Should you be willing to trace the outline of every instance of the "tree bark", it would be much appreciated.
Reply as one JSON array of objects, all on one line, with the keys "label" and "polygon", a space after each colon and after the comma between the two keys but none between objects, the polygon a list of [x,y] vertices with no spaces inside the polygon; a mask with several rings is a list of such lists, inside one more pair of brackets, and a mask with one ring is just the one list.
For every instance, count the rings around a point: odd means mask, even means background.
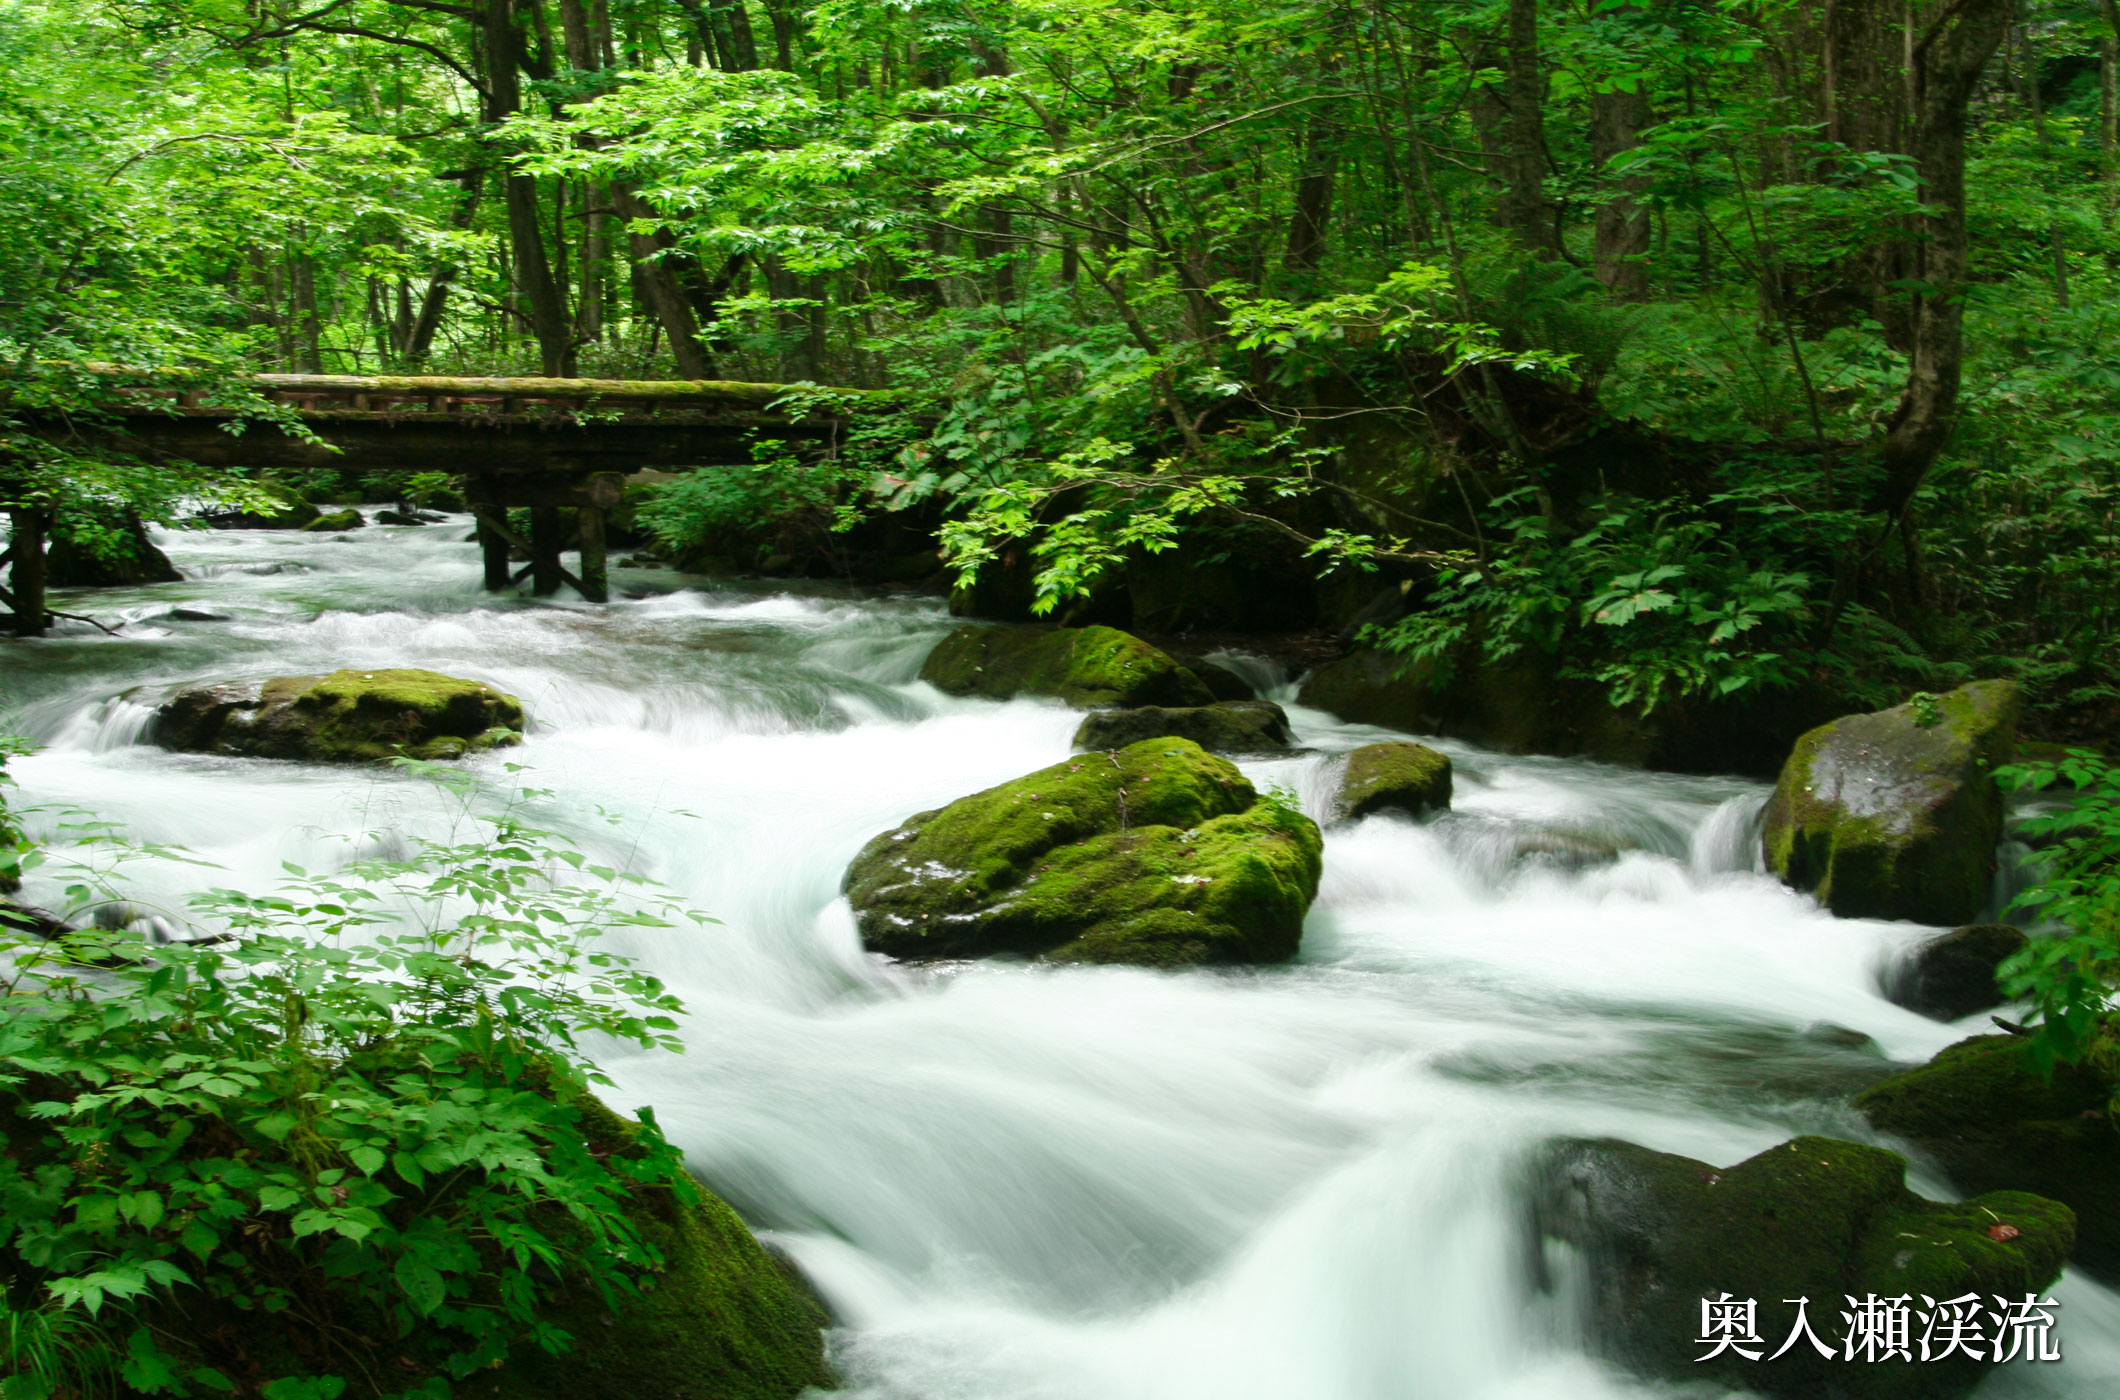
[{"label": "tree bark", "polygon": [[1640,93],[1609,92],[1594,94],[1591,100],[1590,150],[1603,188],[1602,202],[1598,205],[1594,228],[1594,266],[1596,278],[1618,297],[1637,300],[1648,292],[1648,270],[1641,259],[1650,249],[1651,225],[1649,213],[1638,201],[1648,182],[1643,177],[1617,177],[1606,172],[1609,161],[1638,145],[1641,131],[1653,121],[1648,99]]},{"label": "tree bark", "polygon": [[1474,62],[1498,57],[1504,80],[1475,90],[1470,110],[1490,171],[1502,187],[1494,212],[1494,223],[1513,232],[1521,245],[1543,257],[1560,253],[1558,211],[1544,190],[1547,164],[1542,111],[1543,82],[1537,32],[1538,0],[1508,0],[1505,34],[1497,55],[1490,45]]},{"label": "tree bark", "polygon": [[1913,300],[1909,379],[1889,426],[1882,453],[1885,475],[1872,505],[1895,516],[1906,507],[1947,443],[1955,422],[1962,371],[1963,296],[1967,265],[1964,176],[1968,101],[1982,72],[2002,42],[2010,23],[2013,0],[1954,0],[1918,39],[1914,48],[1910,135],[1922,205],[1930,211],[1917,219],[1922,238],[1911,250],[1923,290]]},{"label": "tree bark", "polygon": [[[542,372],[549,377],[575,377],[576,370],[572,321],[545,245],[537,183],[535,178],[508,170],[501,174],[515,282],[539,349]],[[517,0],[486,0],[481,31],[488,93],[485,116],[488,123],[498,124],[521,110],[520,71],[524,55],[517,19]]]}]

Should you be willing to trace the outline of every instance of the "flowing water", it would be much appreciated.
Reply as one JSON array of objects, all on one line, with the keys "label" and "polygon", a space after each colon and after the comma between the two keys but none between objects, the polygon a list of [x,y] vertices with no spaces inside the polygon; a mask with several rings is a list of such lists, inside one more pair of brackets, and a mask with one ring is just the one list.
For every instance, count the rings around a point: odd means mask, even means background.
[{"label": "flowing water", "polygon": [[[140,741],[153,706],[180,682],[409,665],[490,681],[523,698],[535,722],[526,746],[469,765],[494,783],[540,788],[539,820],[668,884],[721,923],[624,939],[689,1005],[684,1056],[613,1055],[618,1106],[650,1104],[699,1172],[801,1265],[835,1312],[834,1362],[860,1400],[1449,1400],[1670,1395],[1608,1372],[1581,1352],[1566,1302],[1537,1294],[1525,1268],[1523,1162],[1555,1135],[1610,1135],[1726,1164],[1805,1131],[1870,1140],[1849,1093],[1985,1025],[1933,1023],[1882,999],[1879,972],[1929,929],[1827,917],[1756,870],[1757,784],[1499,754],[1438,740],[1458,764],[1455,811],[1421,824],[1383,816],[1328,830],[1322,891],[1292,966],[1176,973],[982,963],[922,971],[864,955],[837,882],[860,843],[903,817],[1063,758],[1079,715],[1050,702],[951,700],[916,681],[921,659],[951,623],[933,600],[618,572],[635,596],[607,607],[489,597],[461,521],[353,534],[182,533],[163,540],[187,581],[59,604],[128,620],[115,639],[77,627],[0,651],[0,722],[47,745],[15,766],[27,802],[68,803],[217,862],[219,870],[148,858],[127,869],[144,906],[208,884],[267,890],[286,861],[327,868],[359,832],[437,830],[443,801],[413,775],[164,753]],[[1983,1396],[2106,1397],[2120,1392],[2120,1298],[2073,1274],[2056,1286],[2064,1363],[1999,1369]],[[1388,734],[1291,705],[1302,755],[1242,765],[1325,818],[1339,754]],[[1948,1194],[1916,1161],[1916,1188]]]}]

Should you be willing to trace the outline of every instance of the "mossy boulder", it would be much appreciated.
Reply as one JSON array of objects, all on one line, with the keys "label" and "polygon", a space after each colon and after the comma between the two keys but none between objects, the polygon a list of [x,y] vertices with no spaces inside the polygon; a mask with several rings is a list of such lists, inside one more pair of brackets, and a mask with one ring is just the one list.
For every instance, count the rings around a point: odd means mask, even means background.
[{"label": "mossy boulder", "polygon": [[350,508],[320,515],[300,527],[303,532],[332,533],[365,527],[367,521],[360,511]]},{"label": "mossy boulder", "polygon": [[1976,1036],[1947,1048],[1926,1065],[1877,1083],[1854,1100],[1871,1125],[1919,1147],[1964,1191],[2010,1189],[2036,1192],[2069,1205],[2078,1215],[2077,1263],[2109,1279],[2120,1279],[2120,1133],[2114,1121],[2116,1087],[2120,1087],[2120,1045],[2108,1030],[2102,1053],[2079,1065],[2057,1064],[2048,1078],[2034,1068],[2029,1040],[2011,1035]]},{"label": "mossy boulder", "polygon": [[1878,712],[1844,717],[1807,732],[1797,741],[1766,808],[1762,841],[1768,866],[1788,885],[1811,892],[1836,915],[1962,926],[1977,918],[1987,901],[2004,815],[2003,799],[1991,771],[2013,757],[2020,704],[2017,688],[2008,681],[1984,681]]},{"label": "mossy boulder", "polygon": [[1073,740],[1076,749],[1106,750],[1126,747],[1153,737],[1183,737],[1210,751],[1237,754],[1272,752],[1288,749],[1292,737],[1284,709],[1271,701],[1249,700],[1184,707],[1147,706],[1091,712],[1078,728]]},{"label": "mossy boulder", "polygon": [[1158,738],[1110,753],[1083,755],[919,815],[873,839],[850,864],[845,884],[865,945],[873,950],[908,959],[958,958],[1005,953],[1060,960],[1165,966],[1276,961],[1293,955],[1320,876],[1322,842],[1315,824],[1283,803],[1262,800],[1235,766],[1183,738]]},{"label": "mossy boulder", "polygon": [[100,549],[71,533],[54,534],[47,552],[48,583],[55,587],[127,587],[181,581],[183,575],[151,539],[145,525],[134,511],[125,510],[106,524]]},{"label": "mossy boulder", "polygon": [[[729,1205],[703,1188],[690,1204],[661,1188],[637,1190],[628,1214],[646,1241],[662,1255],[663,1267],[643,1280],[640,1295],[612,1308],[592,1289],[583,1288],[549,1311],[545,1319],[572,1334],[573,1347],[556,1357],[520,1346],[503,1368],[457,1385],[457,1395],[505,1400],[642,1400],[646,1397],[689,1397],[693,1400],[789,1400],[810,1387],[829,1387],[833,1381],[823,1355],[824,1311],[791,1268],[765,1250]],[[638,1127],[590,1098],[585,1105],[595,1147],[602,1152],[623,1151]]]},{"label": "mossy boulder", "polygon": [[1979,924],[1963,927],[1922,943],[1886,975],[1884,989],[1889,1000],[1917,1013],[1941,1020],[1953,1020],[1998,1006],[2005,1000],[1995,976],[2001,963],[2027,945],[2027,936],[2015,927],[2001,924]]},{"label": "mossy boulder", "polygon": [[387,669],[374,671],[342,670],[326,676],[295,676],[193,687],[177,694],[157,711],[154,741],[172,750],[328,762],[373,762],[399,757],[441,761],[519,743],[526,717],[518,700],[487,685],[423,670]]},{"label": "mossy boulder", "polygon": [[1249,681],[1228,667],[1196,657],[1186,657],[1181,661],[1208,690],[1217,702],[1244,701],[1257,698],[1257,692]]},{"label": "mossy boulder", "polygon": [[1053,696],[1081,709],[1108,706],[1200,706],[1213,703],[1212,693],[1189,671],[1160,650],[1123,631],[1104,626],[1058,629],[1028,627],[966,626],[951,633],[929,654],[920,678],[948,694],[1003,699],[1021,695]]},{"label": "mossy boulder", "polygon": [[1414,816],[1450,807],[1453,784],[1453,764],[1447,755],[1424,745],[1405,740],[1366,745],[1349,754],[1340,789],[1340,810],[1350,820],[1383,811],[1394,811]]},{"label": "mossy boulder", "polygon": [[[1800,1137],[1727,1168],[1610,1139],[1561,1143],[1542,1166],[1534,1202],[1537,1233],[1573,1246],[1589,1267],[1582,1333],[1616,1362],[1653,1377],[1780,1396],[1928,1400],[1963,1394],[1990,1368],[1960,1357],[1907,1364],[1843,1360],[1845,1298],[1849,1296],[1947,1300],[1970,1294],[2018,1296],[2047,1287],[2060,1274],[2075,1234],[2069,1207],[2036,1195],[2001,1191],[1961,1203],[1930,1202],[1905,1189],[1903,1157],[1879,1148],[1819,1137]],[[1729,1352],[1703,1362],[1702,1300],[1726,1296],[1758,1303],[1755,1360]],[[1828,1360],[1800,1341],[1777,1359],[1770,1359],[1795,1330],[1798,1298],[1807,1299],[1806,1321],[1835,1354]]]}]

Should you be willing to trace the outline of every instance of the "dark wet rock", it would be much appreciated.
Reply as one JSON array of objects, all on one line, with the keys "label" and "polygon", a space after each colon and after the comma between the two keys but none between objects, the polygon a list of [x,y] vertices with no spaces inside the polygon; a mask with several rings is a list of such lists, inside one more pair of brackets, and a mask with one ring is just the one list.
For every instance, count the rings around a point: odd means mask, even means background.
[{"label": "dark wet rock", "polygon": [[303,532],[334,533],[366,527],[367,521],[359,510],[348,508],[319,516],[300,527]]},{"label": "dark wet rock", "polygon": [[1340,790],[1340,811],[1352,820],[1387,810],[1413,816],[1450,807],[1454,774],[1450,758],[1436,750],[1407,740],[1366,745],[1349,754]]},{"label": "dark wet rock", "polygon": [[152,735],[157,743],[172,750],[328,762],[370,762],[399,757],[441,761],[519,743],[525,720],[519,701],[489,686],[428,671],[387,669],[370,672],[345,669],[324,677],[300,676],[202,686],[180,692],[158,710]]},{"label": "dark wet rock", "polygon": [[229,615],[192,607],[177,607],[172,609],[168,615],[172,620],[191,622],[218,622],[231,620]]},{"label": "dark wet rock", "polygon": [[376,513],[373,524],[392,526],[417,526],[439,523],[445,518],[441,515],[414,509],[387,508]]},{"label": "dark wet rock", "polygon": [[1216,701],[1244,701],[1256,698],[1256,692],[1250,683],[1232,669],[1204,659],[1185,658],[1182,663],[1199,679]]},{"label": "dark wet rock", "polygon": [[1098,710],[1085,716],[1072,741],[1077,749],[1105,750],[1122,748],[1153,737],[1178,737],[1187,739],[1212,752],[1238,754],[1273,752],[1287,749],[1292,741],[1286,715],[1280,706],[1270,701],[1249,700],[1188,707],[1144,706],[1126,709]]},{"label": "dark wet rock", "polygon": [[1212,696],[1197,678],[1168,655],[1124,631],[1102,626],[1060,629],[1025,627],[970,626],[957,629],[940,642],[924,663],[920,678],[948,694],[1004,699],[1019,695],[1053,696],[1079,708],[1111,706],[1202,706],[1212,703]]},{"label": "dark wet rock", "polygon": [[1962,926],[1976,918],[1987,902],[2004,813],[2002,797],[1991,771],[2013,756],[2020,701],[2016,686],[2006,680],[1971,683],[1932,700],[1834,720],[1800,737],[1764,813],[1763,846],[1769,868],[1793,888],[1810,891],[1836,915]]},{"label": "dark wet rock", "polygon": [[2085,1064],[2055,1064],[2049,1078],[2034,1067],[2029,1039],[2008,1035],[1977,1036],[1944,1049],[1928,1064],[1883,1081],[1856,1097],[1855,1104],[1875,1128],[1906,1140],[1931,1157],[1960,1189],[1973,1193],[2006,1189],[2036,1192],[2070,1206],[2078,1215],[2077,1263],[2110,1279],[2120,1279],[2120,1136],[2114,1121],[2116,1087],[2120,1087],[2120,1033],[2109,1028]]},{"label": "dark wet rock", "polygon": [[866,947],[901,958],[928,959],[1013,954],[1062,960],[1167,966],[1278,961],[1293,955],[1319,879],[1322,843],[1315,824],[1282,803],[1262,800],[1234,765],[1181,738],[1159,738],[1106,754],[1083,755],[912,818],[873,839],[851,863],[844,882]]},{"label": "dark wet rock", "polygon": [[2005,999],[1995,976],[2001,963],[2027,945],[2027,935],[2010,925],[1976,923],[1923,943],[1887,975],[1884,989],[1890,1001],[1938,1020],[1953,1020],[2001,1005]]},{"label": "dark wet rock", "polygon": [[103,551],[91,550],[69,533],[54,534],[47,551],[47,582],[54,587],[126,587],[181,581],[183,575],[151,539],[146,527],[136,514],[127,509],[115,524],[114,537]]},{"label": "dark wet rock", "polygon": [[[1558,1143],[1539,1168],[1534,1217],[1540,1239],[1570,1244],[1589,1269],[1582,1334],[1610,1359],[1653,1378],[1788,1397],[1846,1397],[1850,1400],[1936,1400],[1966,1393],[1988,1372],[1986,1361],[1862,1362],[1842,1359],[1845,1301],[1850,1295],[1946,1300],[1966,1295],[2022,1297],[2054,1282],[2071,1248],[2076,1226],[2068,1206],[2037,1195],[2005,1190],[1960,1203],[1931,1202],[1905,1189],[1903,1157],[1879,1148],[1819,1137],[1801,1137],[1726,1168],[1612,1139]],[[1726,1297],[1758,1303],[1755,1360],[1729,1352],[1703,1362],[1702,1300]],[[1829,1360],[1801,1341],[1778,1359],[1770,1358],[1794,1332],[1800,1297],[1812,1332],[1835,1350]]]}]

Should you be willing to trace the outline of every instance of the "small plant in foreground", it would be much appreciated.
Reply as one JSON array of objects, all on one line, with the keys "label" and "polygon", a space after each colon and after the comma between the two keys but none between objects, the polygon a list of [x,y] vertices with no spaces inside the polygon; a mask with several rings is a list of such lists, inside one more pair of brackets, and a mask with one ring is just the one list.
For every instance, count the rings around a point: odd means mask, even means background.
[{"label": "small plant in foreground", "polygon": [[[647,1113],[638,1131],[619,1130],[590,1094],[601,1078],[582,1051],[589,1035],[674,1050],[677,1004],[658,981],[598,944],[603,929],[699,918],[523,819],[515,805],[480,819],[462,789],[464,840],[415,840],[403,859],[357,861],[330,877],[289,866],[287,888],[271,897],[218,891],[195,901],[208,938],[164,944],[129,931],[88,930],[49,940],[0,934],[0,1327],[0,1395],[7,1400],[83,1400],[115,1388],[156,1396],[255,1395],[267,1400],[448,1396],[450,1384],[528,1345],[561,1352],[570,1339],[540,1313],[563,1290],[595,1289],[615,1307],[660,1260],[627,1213],[638,1192],[695,1189]],[[79,904],[103,893],[88,876],[68,893]]]}]

